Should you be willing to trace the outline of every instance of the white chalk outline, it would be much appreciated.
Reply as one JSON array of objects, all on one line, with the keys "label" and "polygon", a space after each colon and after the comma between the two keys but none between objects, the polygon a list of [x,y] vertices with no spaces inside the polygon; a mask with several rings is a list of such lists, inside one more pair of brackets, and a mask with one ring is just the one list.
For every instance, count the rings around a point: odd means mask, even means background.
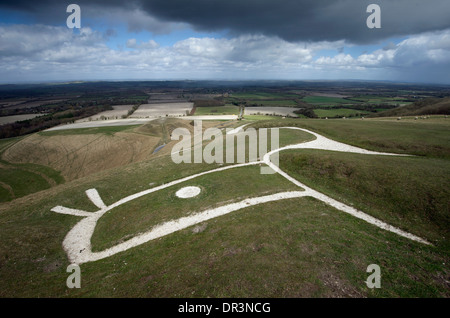
[{"label": "white chalk outline", "polygon": [[[180,179],[130,195],[108,206],[102,200],[96,189],[90,189],[86,191],[88,197],[99,210],[95,212],[90,212],[58,206],[54,207],[51,211],[59,213],[83,217],[68,233],[63,241],[63,247],[66,252],[70,262],[79,265],[85,263],[102,259],[116,254],[150,241],[167,235],[194,225],[241,209],[259,204],[286,199],[303,197],[307,196],[315,198],[335,208],[383,229],[397,234],[401,236],[424,244],[431,245],[428,241],[390,225],[365,213],[331,198],[307,186],[290,176],[270,161],[270,156],[278,152],[289,149],[316,149],[374,155],[409,156],[405,155],[370,151],[331,140],[316,133],[302,128],[292,127],[280,127],[278,128],[300,130],[314,135],[316,139],[312,141],[280,148],[267,153],[262,161],[258,161],[227,166],[203,172]],[[98,252],[91,252],[91,238],[93,234],[98,220],[107,212],[121,205],[146,195],[204,175],[236,168],[254,165],[265,164],[294,184],[300,187],[303,191],[292,191],[251,198],[204,211],[191,214],[191,215],[157,225],[150,230],[105,250]]]}]

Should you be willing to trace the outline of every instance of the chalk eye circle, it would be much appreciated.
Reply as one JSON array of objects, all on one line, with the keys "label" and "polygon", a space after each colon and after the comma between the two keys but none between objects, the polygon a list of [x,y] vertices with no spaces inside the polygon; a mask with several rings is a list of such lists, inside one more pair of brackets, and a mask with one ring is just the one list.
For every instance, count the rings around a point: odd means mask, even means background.
[{"label": "chalk eye circle", "polygon": [[191,198],[196,196],[200,194],[201,190],[199,187],[193,186],[187,186],[189,187],[184,187],[180,189],[176,192],[176,196],[180,198]]}]

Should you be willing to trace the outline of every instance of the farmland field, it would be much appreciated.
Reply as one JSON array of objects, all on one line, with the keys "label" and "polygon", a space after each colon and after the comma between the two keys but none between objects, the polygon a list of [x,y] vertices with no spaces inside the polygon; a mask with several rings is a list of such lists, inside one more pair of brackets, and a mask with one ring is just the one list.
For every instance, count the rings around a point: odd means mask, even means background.
[{"label": "farmland field", "polygon": [[22,121],[34,118],[40,116],[47,115],[45,114],[26,114],[22,115],[6,116],[0,117],[0,125],[8,124],[9,123],[13,123],[18,121]]},{"label": "farmland field", "polygon": [[319,96],[308,96],[302,99],[302,100],[309,103],[314,104],[325,104],[329,105],[344,104],[351,102],[347,100],[346,99],[333,97]]},{"label": "farmland field", "polygon": [[279,93],[259,92],[249,92],[247,93],[234,93],[233,92],[232,97],[236,98],[249,99],[275,99],[294,98],[297,96],[294,94]]},{"label": "farmland field", "polygon": [[299,105],[293,100],[255,100],[249,99],[247,102],[249,106],[256,106],[279,107],[296,107]]},{"label": "farmland field", "polygon": [[153,117],[176,116],[186,116],[192,109],[194,103],[165,103],[161,104],[144,104],[139,107],[129,118],[143,118]]},{"label": "farmland field", "polygon": [[238,115],[239,113],[239,107],[232,105],[227,105],[223,106],[203,107],[197,107],[195,113],[196,116],[203,115]]},{"label": "farmland field", "polygon": [[127,116],[128,112],[132,109],[133,105],[116,105],[112,106],[113,110],[111,110],[102,112],[90,117],[79,120],[76,122],[82,122],[94,120],[100,120],[119,119],[123,117],[121,116]]},{"label": "farmland field", "polygon": [[50,105],[59,103],[64,101],[67,99],[51,99],[47,100],[28,101],[28,100],[23,101],[11,102],[6,104],[6,107],[10,109],[20,109],[35,108],[44,105]]}]

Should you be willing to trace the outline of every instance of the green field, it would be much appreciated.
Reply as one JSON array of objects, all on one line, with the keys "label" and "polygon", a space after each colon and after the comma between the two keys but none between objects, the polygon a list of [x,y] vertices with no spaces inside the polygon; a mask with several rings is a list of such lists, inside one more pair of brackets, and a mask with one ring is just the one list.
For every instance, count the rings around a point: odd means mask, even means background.
[{"label": "green field", "polygon": [[282,107],[296,107],[299,105],[293,100],[248,100],[246,105],[259,106],[263,106]]},{"label": "green field", "polygon": [[253,122],[256,121],[261,121],[277,119],[279,118],[279,116],[265,115],[244,115],[244,121],[249,121]]},{"label": "green field", "polygon": [[266,99],[282,99],[297,98],[298,96],[299,95],[284,93],[279,93],[259,92],[247,92],[243,93],[232,93],[231,98],[247,99],[251,100]]},{"label": "green field", "polygon": [[349,100],[354,101],[365,103],[378,104],[382,103],[393,104],[408,104],[412,102],[408,100],[404,100],[406,99],[402,97],[392,97],[384,96],[386,97],[375,95],[360,95],[354,97],[348,98]]},{"label": "green field", "polygon": [[316,105],[320,105],[324,104],[329,105],[348,104],[351,103],[350,101],[342,98],[331,97],[321,96],[307,96],[302,99],[302,101],[312,104]]},{"label": "green field", "polygon": [[238,115],[239,113],[239,108],[238,106],[230,105],[226,105],[224,106],[203,107],[197,107],[194,115]]},{"label": "green field", "polygon": [[352,117],[359,116],[371,113],[367,111],[363,111],[352,109],[340,108],[338,109],[315,109],[314,111],[319,118],[323,118],[328,117],[332,118],[333,117]]},{"label": "green field", "polygon": [[141,125],[127,125],[125,126],[106,126],[102,127],[84,128],[71,129],[47,131],[38,132],[42,136],[49,136],[80,135],[101,134],[112,135],[115,133],[133,129],[138,127]]}]

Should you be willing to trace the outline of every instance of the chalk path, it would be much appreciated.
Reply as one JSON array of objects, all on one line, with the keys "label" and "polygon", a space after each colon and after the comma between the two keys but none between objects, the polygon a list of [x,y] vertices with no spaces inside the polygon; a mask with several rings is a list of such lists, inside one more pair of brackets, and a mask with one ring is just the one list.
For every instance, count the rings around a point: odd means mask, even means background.
[{"label": "chalk path", "polygon": [[[314,135],[316,139],[312,141],[280,148],[267,153],[261,161],[232,165],[219,168],[200,173],[170,182],[126,197],[108,206],[102,200],[96,189],[90,189],[86,191],[86,196],[100,209],[95,212],[90,212],[58,206],[54,207],[51,211],[59,213],[83,217],[68,233],[63,241],[63,247],[71,263],[78,264],[99,260],[116,254],[150,241],[167,235],[205,221],[248,207],[269,202],[308,196],[313,197],[335,208],[383,229],[397,234],[401,236],[421,243],[431,245],[426,240],[392,226],[363,212],[342,203],[306,186],[283,171],[270,160],[270,156],[286,149],[316,149],[372,155],[405,156],[396,154],[371,151],[334,141],[309,130],[295,127],[279,127],[283,129],[291,129],[300,130]],[[294,184],[300,187],[302,191],[283,192],[264,196],[250,198],[237,202],[195,213],[191,215],[157,225],[147,232],[139,234],[124,242],[99,252],[92,252],[91,241],[97,222],[104,214],[121,205],[146,195],[181,183],[208,174],[246,166],[263,164],[268,166]],[[234,133],[241,131],[242,127],[238,127]]]}]

